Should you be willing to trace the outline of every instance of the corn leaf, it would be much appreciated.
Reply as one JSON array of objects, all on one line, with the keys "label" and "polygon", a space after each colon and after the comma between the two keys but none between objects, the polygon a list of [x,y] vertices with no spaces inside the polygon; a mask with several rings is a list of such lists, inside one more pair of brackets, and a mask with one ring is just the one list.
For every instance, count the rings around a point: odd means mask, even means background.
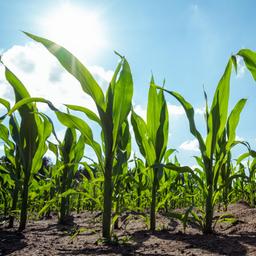
[{"label": "corn leaf", "polygon": [[227,123],[227,130],[228,142],[226,148],[228,151],[235,140],[236,136],[236,129],[238,125],[240,117],[241,112],[243,109],[245,105],[247,100],[245,99],[240,99],[233,109],[229,116]]},{"label": "corn leaf", "polygon": [[90,120],[94,121],[100,125],[101,127],[101,120],[99,118],[94,112],[87,108],[81,106],[66,104],[64,105],[66,106],[70,109],[75,111],[79,111],[84,113]]},{"label": "corn leaf", "polygon": [[219,83],[215,92],[212,104],[209,115],[208,121],[208,125],[209,131],[207,135],[206,142],[206,155],[210,158],[212,158],[215,149],[218,141],[222,134],[226,125],[227,118],[228,112],[228,106],[230,86],[230,79],[232,68],[232,63],[231,58],[228,63],[224,73]]},{"label": "corn leaf", "polygon": [[242,49],[236,54],[242,57],[244,61],[246,66],[251,73],[255,81],[256,79],[256,52],[253,51],[249,49]]},{"label": "corn leaf", "polygon": [[154,146],[152,142],[149,138],[149,137],[146,124],[144,120],[132,110],[131,118],[131,122],[133,127],[134,132],[136,141],[140,151],[146,160],[148,165],[153,165],[153,162],[154,164],[156,158]]},{"label": "corn leaf", "polygon": [[77,79],[80,83],[84,92],[88,94],[92,97],[96,104],[98,108],[105,109],[105,101],[103,93],[100,87],[86,67],[73,55],[69,51],[63,47],[47,39],[29,33],[23,32],[29,37],[45,46],[58,60],[67,71]]}]

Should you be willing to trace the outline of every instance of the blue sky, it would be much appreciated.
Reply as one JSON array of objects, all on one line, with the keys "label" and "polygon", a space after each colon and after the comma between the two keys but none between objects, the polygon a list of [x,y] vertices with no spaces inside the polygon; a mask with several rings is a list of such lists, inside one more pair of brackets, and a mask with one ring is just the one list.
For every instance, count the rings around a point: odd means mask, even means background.
[{"label": "blue sky", "polygon": [[[112,51],[116,50],[126,56],[131,66],[134,82],[134,108],[142,115],[145,111],[147,100],[148,83],[152,72],[155,77],[156,82],[160,84],[166,78],[166,88],[180,92],[197,110],[196,118],[200,130],[204,133],[204,124],[202,112],[204,104],[202,88],[203,84],[211,99],[230,55],[242,48],[249,48],[256,51],[256,36],[255,32],[256,22],[255,13],[256,5],[255,1],[240,1],[236,0],[216,1],[149,1],[145,0],[137,1],[119,1],[115,0],[101,1],[82,1],[77,0],[69,1],[35,1],[29,0],[17,1],[0,1],[1,18],[0,23],[0,49],[5,52],[3,60],[20,78],[27,86],[33,96],[43,96],[50,99],[59,98],[59,102],[63,103],[70,102],[91,105],[87,97],[80,95],[79,87],[72,78],[61,69],[57,63],[46,51],[30,41],[21,31],[27,31],[50,38],[58,35],[58,31],[52,31],[51,21],[62,15],[64,5],[88,14],[92,13],[96,14],[100,32],[99,42],[91,42],[94,47],[90,46],[84,52],[82,46],[73,49],[105,89],[118,60]],[[230,109],[241,97],[248,98],[237,132],[238,136],[250,142],[255,149],[256,143],[256,134],[255,129],[256,117],[255,113],[256,105],[256,84],[241,62],[238,76],[233,74],[231,82],[231,88]],[[169,146],[179,150],[178,158],[185,164],[193,165],[193,160],[191,156],[197,154],[195,142],[190,134],[187,120],[178,103],[167,95],[170,112],[170,131]],[[86,46],[87,27],[76,18],[72,22],[77,32],[77,42],[82,37],[84,41],[82,45]],[[4,77],[0,75],[0,83],[3,87],[0,97],[11,98],[11,93],[4,81]],[[63,128],[57,125],[57,130],[63,134]],[[48,25],[44,23],[47,19]]]}]

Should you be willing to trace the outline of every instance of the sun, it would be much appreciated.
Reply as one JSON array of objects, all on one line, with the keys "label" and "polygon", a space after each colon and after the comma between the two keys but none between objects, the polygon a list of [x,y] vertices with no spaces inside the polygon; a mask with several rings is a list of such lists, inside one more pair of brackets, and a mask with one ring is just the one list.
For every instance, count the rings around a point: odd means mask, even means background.
[{"label": "sun", "polygon": [[53,10],[48,13],[42,18],[40,23],[44,34],[50,39],[61,45],[65,47],[74,53],[91,57],[99,52],[106,46],[107,42],[105,34],[105,30],[103,22],[101,21],[100,12],[89,10],[82,9],[76,6],[69,4],[65,4],[60,6],[55,10]]}]

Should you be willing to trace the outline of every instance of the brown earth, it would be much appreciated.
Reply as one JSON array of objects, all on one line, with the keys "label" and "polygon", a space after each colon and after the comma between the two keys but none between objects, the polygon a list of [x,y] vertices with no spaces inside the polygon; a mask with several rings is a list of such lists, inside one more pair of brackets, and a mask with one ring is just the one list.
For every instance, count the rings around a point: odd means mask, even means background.
[{"label": "brown earth", "polygon": [[[152,233],[147,230],[145,219],[137,215],[133,215],[119,230],[115,232],[118,242],[111,245],[106,245],[100,240],[101,230],[101,222],[99,214],[86,212],[78,215],[74,215],[74,221],[70,220],[70,226],[56,225],[57,220],[56,217],[47,220],[29,221],[27,229],[22,233],[17,233],[14,229],[0,228],[0,255],[43,255],[47,256],[54,255],[138,255],[237,255],[256,255],[256,209],[252,209],[242,202],[229,206],[228,212],[234,215],[238,221],[232,224],[218,224],[216,227],[216,234],[212,235],[202,235],[197,228],[189,226],[184,235],[182,225],[178,222],[159,215],[157,219],[159,231]],[[78,234],[72,237],[76,230]]]}]

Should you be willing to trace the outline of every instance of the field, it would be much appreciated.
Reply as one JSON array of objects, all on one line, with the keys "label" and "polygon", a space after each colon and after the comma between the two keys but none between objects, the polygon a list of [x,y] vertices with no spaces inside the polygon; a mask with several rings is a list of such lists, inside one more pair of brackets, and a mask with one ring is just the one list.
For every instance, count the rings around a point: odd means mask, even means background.
[{"label": "field", "polygon": [[[159,86],[152,75],[148,89],[147,115],[144,119],[133,109],[133,78],[130,66],[126,58],[116,52],[119,60],[111,81],[105,93],[85,66],[73,54],[63,47],[49,40],[29,33],[24,33],[31,39],[45,47],[58,61],[64,70],[77,79],[83,90],[93,101],[96,108],[95,112],[83,106],[66,104],[64,110],[58,108],[46,98],[32,97],[20,79],[2,62],[5,73],[6,83],[12,88],[15,99],[14,104],[1,97],[0,138],[4,146],[4,154],[1,158],[0,167],[0,213],[1,235],[0,253],[15,255],[49,255],[116,254],[131,255],[135,254],[154,255],[252,255],[256,253],[255,249],[256,160],[256,152],[247,141],[237,139],[236,130],[248,99],[242,98],[229,110],[232,71],[237,72],[238,60],[243,60],[246,68],[252,78],[256,81],[256,52],[249,49],[242,49],[228,59],[227,65],[211,99],[204,90],[205,112],[205,131],[199,131],[195,118],[195,109],[179,92],[169,90],[165,85]],[[177,150],[169,147],[169,115],[166,97],[172,97],[182,106],[187,118],[187,128],[198,143],[198,154],[194,158],[197,165],[193,166],[182,165],[178,160]],[[56,118],[54,122],[49,116],[37,109],[38,102],[45,104]],[[66,128],[64,138],[60,140],[55,132],[56,120]],[[233,148],[243,146],[243,153],[234,160],[232,156]],[[90,159],[86,154],[87,146],[93,150],[95,157]],[[132,143],[132,135],[140,152],[133,152]],[[55,160],[45,157],[46,151],[51,151]],[[95,135],[95,125],[99,131],[99,136]],[[49,140],[50,136],[55,137],[55,143]]]},{"label": "field", "polygon": [[[100,239],[100,220],[99,214],[91,213],[75,214],[72,225],[68,226],[62,225],[56,225],[56,217],[47,220],[33,221],[29,221],[27,230],[21,234],[16,233],[13,229],[5,229],[0,232],[0,244],[2,248],[2,255],[241,255],[255,255],[256,251],[255,233],[256,221],[256,210],[251,208],[244,202],[228,206],[228,212],[232,213],[237,218],[237,222],[232,224],[222,224],[217,226],[216,230],[216,234],[207,235],[203,235],[194,227],[189,226],[184,235],[182,226],[179,222],[161,215],[156,216],[159,224],[159,229],[153,233],[147,230],[145,223],[142,219],[133,214],[133,218],[119,229],[115,232],[120,241],[115,244],[109,245],[104,245]],[[75,229],[81,229],[81,233],[72,238]]]}]

